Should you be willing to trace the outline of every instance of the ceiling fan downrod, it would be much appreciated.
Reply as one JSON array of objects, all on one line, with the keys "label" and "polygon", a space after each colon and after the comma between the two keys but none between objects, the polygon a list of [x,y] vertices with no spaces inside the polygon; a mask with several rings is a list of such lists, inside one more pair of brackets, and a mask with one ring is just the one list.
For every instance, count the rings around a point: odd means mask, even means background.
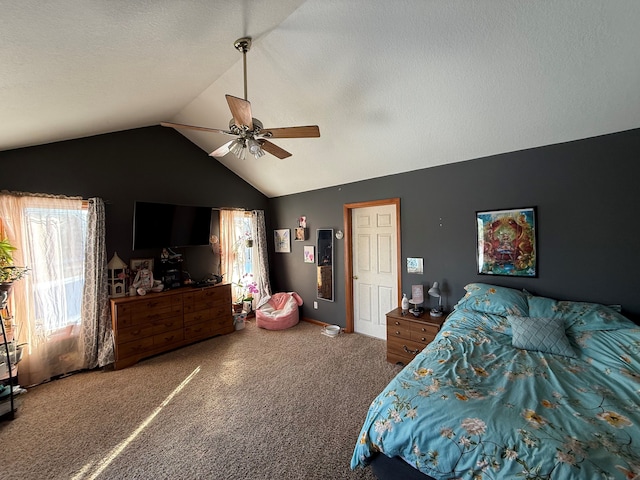
[{"label": "ceiling fan downrod", "polygon": [[243,61],[244,83],[244,101],[248,100],[247,89],[247,73],[246,54],[250,49],[252,40],[251,37],[242,37],[234,42],[234,47],[243,54]]}]

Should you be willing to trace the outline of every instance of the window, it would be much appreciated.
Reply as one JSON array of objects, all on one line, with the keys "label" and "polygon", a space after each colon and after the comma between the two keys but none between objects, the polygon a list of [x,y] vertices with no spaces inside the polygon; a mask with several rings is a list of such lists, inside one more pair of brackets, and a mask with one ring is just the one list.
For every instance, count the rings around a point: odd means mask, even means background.
[{"label": "window", "polygon": [[81,307],[84,282],[84,265],[87,225],[87,209],[28,207],[23,210],[24,238],[28,239],[30,245],[27,263],[31,268],[31,278],[35,323],[40,326],[45,334],[50,334],[71,325],[79,325],[81,318]]}]

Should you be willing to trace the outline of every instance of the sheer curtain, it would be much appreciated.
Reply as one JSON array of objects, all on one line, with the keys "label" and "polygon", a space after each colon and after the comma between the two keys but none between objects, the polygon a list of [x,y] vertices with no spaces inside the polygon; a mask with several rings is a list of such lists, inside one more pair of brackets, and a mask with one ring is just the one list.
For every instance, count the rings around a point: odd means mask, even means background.
[{"label": "sheer curtain", "polygon": [[[243,288],[241,284],[244,274],[251,273],[258,289],[259,293],[253,293],[253,303],[254,307],[261,305],[260,299],[270,296],[265,224],[263,211],[254,211],[250,214],[241,210],[228,210],[222,209],[220,213],[221,264],[224,281],[232,284],[232,294],[234,301],[242,297]],[[253,247],[247,247],[245,243],[248,238],[253,239]]]},{"label": "sheer curtain", "polygon": [[[87,236],[88,231],[95,237],[101,235],[104,243],[104,228],[89,228],[88,224],[90,216],[86,203],[81,198],[10,192],[1,192],[0,197],[0,213],[8,239],[17,249],[14,255],[15,265],[27,265],[31,272],[22,280],[15,282],[12,295],[13,312],[19,342],[26,343],[26,351],[18,371],[20,384],[29,386],[40,383],[54,377],[92,366],[84,352],[85,347],[94,348],[82,337],[86,333],[85,316],[90,301],[85,288],[107,288],[106,283],[97,276],[87,282],[87,272],[85,268],[92,259],[86,257],[87,248],[92,249],[95,241]],[[95,307],[102,308],[107,306],[106,302]],[[101,301],[97,294],[94,301]]]},{"label": "sheer curtain", "polygon": [[259,292],[256,299],[255,304],[257,308],[266,302],[271,295],[271,290],[269,276],[268,253],[265,220],[264,211],[260,210],[252,210],[252,236],[254,240],[253,271]]},{"label": "sheer curtain", "polygon": [[242,294],[242,288],[239,284],[242,276],[245,272],[241,268],[242,259],[239,258],[239,234],[236,225],[244,219],[244,211],[238,210],[221,209],[220,212],[220,234],[221,256],[221,274],[223,274],[223,281],[232,284],[232,298],[235,302]]}]

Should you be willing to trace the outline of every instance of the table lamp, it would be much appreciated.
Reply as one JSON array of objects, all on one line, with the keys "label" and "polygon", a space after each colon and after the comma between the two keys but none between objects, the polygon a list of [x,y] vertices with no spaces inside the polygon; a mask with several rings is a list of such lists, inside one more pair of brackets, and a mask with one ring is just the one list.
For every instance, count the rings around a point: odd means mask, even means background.
[{"label": "table lamp", "polygon": [[424,301],[423,294],[423,285],[412,285],[412,297],[409,301],[409,303],[414,305],[414,309],[410,310],[416,317],[420,314],[420,310],[417,305],[421,305]]},{"label": "table lamp", "polygon": [[428,291],[429,296],[438,297],[438,306],[430,310],[430,315],[435,317],[439,317],[443,315],[441,300],[441,293],[439,287],[439,283],[435,281],[433,285]]}]

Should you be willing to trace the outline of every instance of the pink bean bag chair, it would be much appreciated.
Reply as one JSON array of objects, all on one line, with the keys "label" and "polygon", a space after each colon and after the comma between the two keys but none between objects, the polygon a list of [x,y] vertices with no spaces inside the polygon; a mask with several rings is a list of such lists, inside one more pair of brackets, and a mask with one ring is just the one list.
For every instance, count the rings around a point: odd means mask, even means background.
[{"label": "pink bean bag chair", "polygon": [[272,330],[280,330],[289,328],[295,325],[299,322],[299,311],[298,307],[303,304],[302,298],[295,292],[287,293],[274,293],[265,304],[256,309],[256,325],[261,328]]}]

